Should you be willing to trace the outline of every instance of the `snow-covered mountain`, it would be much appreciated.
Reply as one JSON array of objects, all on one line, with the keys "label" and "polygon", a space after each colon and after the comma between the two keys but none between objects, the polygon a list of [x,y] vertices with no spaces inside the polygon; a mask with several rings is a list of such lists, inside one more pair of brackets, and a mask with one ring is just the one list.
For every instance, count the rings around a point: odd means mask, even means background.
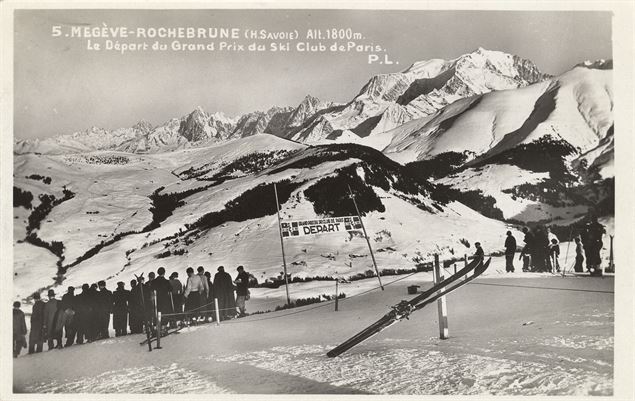
[{"label": "snow-covered mountain", "polygon": [[538,82],[546,78],[531,61],[506,53],[479,48],[475,51],[452,60],[434,59],[415,63],[403,72],[377,75],[371,78],[358,95],[342,108],[329,113],[322,114],[318,119],[294,135],[292,139],[310,143],[339,138],[346,130],[351,131],[359,137],[365,137],[374,133],[380,133],[400,125],[414,118],[429,116],[447,105],[460,99],[496,90],[514,89]]},{"label": "snow-covered mountain", "polygon": [[[348,193],[349,184],[355,193],[381,269],[413,269],[430,259],[435,252],[447,257],[473,252],[466,245],[478,240],[491,250],[502,248],[506,224],[485,217],[439,192],[429,182],[412,177],[406,168],[371,148],[348,144],[310,147],[271,135],[253,135],[206,146],[153,154],[135,154],[107,151],[61,155],[15,155],[14,260],[16,295],[24,297],[34,290],[60,284],[80,285],[98,272],[111,284],[132,278],[132,274],[165,265],[180,271],[191,265],[203,265],[210,269],[243,264],[262,281],[277,277],[281,268],[275,200],[272,183],[276,183],[284,220],[311,219],[321,216],[346,216],[356,212]],[[295,277],[332,276],[336,271],[343,276],[353,276],[373,269],[366,242],[360,233],[343,233],[290,240],[285,245],[290,272]],[[419,231],[422,226],[431,228],[424,238]]]}]

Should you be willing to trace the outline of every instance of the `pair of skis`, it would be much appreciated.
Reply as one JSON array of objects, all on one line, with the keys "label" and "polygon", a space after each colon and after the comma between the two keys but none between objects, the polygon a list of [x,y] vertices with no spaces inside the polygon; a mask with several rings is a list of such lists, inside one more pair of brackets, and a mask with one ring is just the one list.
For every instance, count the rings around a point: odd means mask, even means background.
[{"label": "pair of skis", "polygon": [[[488,267],[491,260],[476,259],[455,274],[436,284],[428,290],[408,301],[404,300],[391,308],[393,309],[377,321],[327,353],[327,357],[335,357],[343,353],[394,324],[404,319],[408,319],[410,314],[415,311],[419,310],[443,296],[452,292],[481,275]],[[473,272],[472,275],[468,277],[469,272]],[[457,281],[464,277],[464,280]]]}]

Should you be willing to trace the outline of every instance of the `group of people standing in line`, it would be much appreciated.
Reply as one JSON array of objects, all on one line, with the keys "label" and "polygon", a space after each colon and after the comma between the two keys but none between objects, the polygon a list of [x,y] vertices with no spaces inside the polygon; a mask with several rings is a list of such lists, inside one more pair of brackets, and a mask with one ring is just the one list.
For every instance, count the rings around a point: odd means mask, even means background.
[{"label": "group of people standing in line", "polygon": [[[186,269],[188,277],[184,286],[178,277],[178,273],[174,272],[166,280],[164,267],[149,273],[147,283],[142,275],[130,281],[130,290],[125,289],[125,282],[118,282],[114,292],[107,289],[105,281],[100,281],[96,284],[83,284],[81,293],[75,296],[75,288],[71,286],[59,301],[53,289],[47,290],[48,301],[44,302],[38,293],[33,294],[34,301],[30,322],[28,353],[42,352],[45,340],[49,349],[67,347],[110,337],[109,330],[111,313],[113,320],[112,324],[116,336],[139,333],[156,328],[156,311],[161,312],[167,318],[162,320],[162,325],[191,324],[201,321],[213,321],[216,316],[215,304],[218,303],[218,317],[224,320],[247,315],[245,302],[249,299],[249,286],[252,276],[245,271],[243,265],[237,268],[238,274],[234,281],[221,265],[212,281],[210,272],[199,266],[195,275],[192,266]],[[13,303],[13,353],[16,358],[23,348],[27,348],[26,338],[27,330],[24,313],[20,309],[21,303],[17,301]],[[62,340],[64,332],[66,336],[65,345]]]},{"label": "group of people standing in line", "polygon": [[[562,271],[559,260],[560,252],[560,241],[549,228],[538,226],[532,231],[527,227],[523,227],[524,239],[524,245],[518,259],[523,261],[522,271],[543,272],[549,272],[556,273]],[[591,275],[602,275],[600,252],[603,246],[602,237],[605,232],[604,228],[596,219],[586,223],[580,231],[574,238],[576,255],[574,268],[574,272],[584,272],[583,264],[586,258],[586,266]],[[514,272],[514,260],[517,249],[517,242],[511,231],[507,231],[507,235],[505,243],[506,272]]]}]

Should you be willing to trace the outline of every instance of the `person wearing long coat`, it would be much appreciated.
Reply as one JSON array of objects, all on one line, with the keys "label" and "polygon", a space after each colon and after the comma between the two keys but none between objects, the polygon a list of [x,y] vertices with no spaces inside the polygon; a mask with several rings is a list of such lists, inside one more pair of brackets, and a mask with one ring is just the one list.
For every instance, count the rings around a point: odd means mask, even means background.
[{"label": "person wearing long coat", "polygon": [[172,291],[172,287],[169,281],[164,277],[165,273],[165,269],[161,267],[157,271],[158,275],[152,282],[152,290],[157,292],[156,293],[157,311],[163,314],[169,313],[173,313],[172,306],[172,302],[170,298],[170,292]]},{"label": "person wearing long coat", "polygon": [[131,289],[129,293],[129,299],[128,303],[129,313],[129,321],[130,333],[134,334],[143,333],[143,306],[142,304],[143,300],[141,294],[141,285],[137,284],[137,280],[131,280]]},{"label": "person wearing long coat", "polygon": [[66,336],[66,340],[65,347],[71,346],[75,341],[77,330],[76,307],[74,291],[75,290],[73,286],[69,286],[67,293],[63,295],[61,302],[61,308],[64,312],[65,316],[65,323],[64,328]]},{"label": "person wearing long coat", "polygon": [[82,344],[86,341],[92,341],[89,334],[91,329],[93,310],[91,291],[88,284],[82,284],[82,293],[75,297],[76,313],[75,318],[77,333],[76,331],[77,339],[77,344]]},{"label": "person wearing long coat", "polygon": [[124,282],[117,282],[117,288],[113,294],[113,327],[115,330],[115,334],[117,337],[127,335],[128,312],[129,308],[128,302],[131,294],[124,287]]},{"label": "person wearing long coat", "polygon": [[236,313],[236,306],[234,294],[234,285],[230,274],[224,271],[224,266],[219,266],[214,277],[213,283],[214,293],[218,301],[219,312],[221,320],[234,317]]},{"label": "person wearing long coat", "polygon": [[54,348],[62,348],[62,331],[58,329],[58,312],[60,309],[60,302],[55,297],[55,293],[53,289],[48,290],[49,301],[45,304],[44,311],[44,318],[46,337],[48,344],[48,349],[50,350]]},{"label": "person wearing long coat", "polygon": [[106,288],[106,284],[104,280],[98,282],[99,290],[97,294],[98,326],[98,339],[109,338],[110,315],[112,312],[113,303],[112,292]]},{"label": "person wearing long coat", "polygon": [[25,317],[24,313],[20,309],[21,303],[17,301],[13,303],[13,357],[17,358],[23,348],[27,347],[25,336],[27,332]]},{"label": "person wearing long coat", "polygon": [[40,298],[40,294],[36,292],[33,296],[35,301],[32,310],[30,321],[29,346],[28,351],[29,355],[35,352],[42,352],[44,339],[45,339],[44,324],[44,311],[45,303]]}]

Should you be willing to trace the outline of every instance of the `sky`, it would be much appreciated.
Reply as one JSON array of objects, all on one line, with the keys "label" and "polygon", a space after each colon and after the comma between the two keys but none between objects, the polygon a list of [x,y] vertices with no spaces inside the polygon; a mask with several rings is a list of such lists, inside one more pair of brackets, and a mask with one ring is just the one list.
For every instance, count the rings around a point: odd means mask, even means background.
[{"label": "sky", "polygon": [[[553,11],[466,11],[310,10],[16,10],[14,23],[14,138],[42,138],[84,130],[92,126],[114,129],[131,126],[142,119],[156,125],[187,114],[199,106],[210,113],[222,111],[230,117],[275,106],[297,106],[307,94],[329,101],[346,102],[353,98],[373,75],[404,70],[415,61],[437,58],[452,59],[481,47],[510,53],[533,61],[543,72],[556,75],[566,71],[582,61],[612,58],[611,12]],[[155,27],[234,28],[240,31],[264,29],[273,32],[298,32],[300,37],[279,42],[290,42],[291,51],[212,51],[184,51],[171,49],[172,39],[159,39],[169,47],[166,51],[144,50],[123,53],[105,49],[107,38],[72,37],[71,27],[108,28],[124,27],[133,31]],[[298,43],[305,43],[307,29],[320,29],[323,35],[331,28],[348,29],[363,36],[350,41],[382,47],[382,51],[342,52],[319,51],[301,52],[295,50]],[[242,37],[238,39],[177,39],[181,42],[204,44],[223,41],[246,46],[253,42]],[[109,39],[129,44],[147,42],[149,47],[158,39],[130,37]],[[335,40],[323,39],[310,42],[321,42],[328,48]],[[268,47],[273,40],[257,40]],[[377,59],[369,63],[369,54],[377,54]],[[95,43],[103,47],[94,51]],[[88,39],[94,49],[88,50]],[[379,63],[389,59],[393,64]]]}]

